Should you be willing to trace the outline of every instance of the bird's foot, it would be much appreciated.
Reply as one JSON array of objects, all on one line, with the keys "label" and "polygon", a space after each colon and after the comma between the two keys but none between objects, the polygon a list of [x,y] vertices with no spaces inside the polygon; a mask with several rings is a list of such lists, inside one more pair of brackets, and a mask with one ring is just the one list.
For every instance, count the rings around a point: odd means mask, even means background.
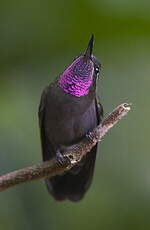
[{"label": "bird's foot", "polygon": [[62,153],[58,150],[57,149],[56,156],[57,160],[61,166],[62,165],[63,165],[65,161],[65,158]]},{"label": "bird's foot", "polygon": [[93,137],[92,132],[89,131],[86,135],[87,140],[93,143]]}]

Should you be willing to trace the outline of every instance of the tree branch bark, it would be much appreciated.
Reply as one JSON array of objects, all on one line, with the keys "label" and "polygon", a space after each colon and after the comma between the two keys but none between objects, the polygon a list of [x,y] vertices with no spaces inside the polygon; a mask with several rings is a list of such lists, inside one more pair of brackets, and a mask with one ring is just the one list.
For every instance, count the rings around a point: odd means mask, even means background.
[{"label": "tree branch bark", "polygon": [[130,104],[128,104],[124,103],[115,108],[91,133],[89,138],[85,138],[79,143],[75,145],[68,148],[67,149],[64,153],[64,161],[61,165],[57,160],[56,157],[49,161],[44,162],[40,164],[25,168],[16,171],[0,176],[0,191],[4,191],[8,188],[18,184],[24,183],[39,179],[50,177],[64,173],[67,170],[71,168],[81,160],[83,156],[85,156],[93,147],[99,141],[100,141],[109,130],[111,128],[130,111]]}]

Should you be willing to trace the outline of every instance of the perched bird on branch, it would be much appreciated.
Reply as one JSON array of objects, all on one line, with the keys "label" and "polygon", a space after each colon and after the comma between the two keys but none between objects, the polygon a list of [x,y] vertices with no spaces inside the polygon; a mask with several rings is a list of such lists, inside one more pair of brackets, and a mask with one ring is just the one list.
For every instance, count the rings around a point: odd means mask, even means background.
[{"label": "perched bird on branch", "polygon": [[[99,75],[100,69],[100,64],[96,57],[92,55],[94,37],[92,35],[89,41],[86,51],[75,59],[54,82],[51,83],[43,92],[39,108],[39,118],[41,137],[42,152],[44,161],[50,160],[52,157],[56,156],[59,163],[63,162],[63,152],[67,147],[77,143],[85,137],[90,138],[90,132],[101,122],[103,114],[103,109],[101,104],[97,102],[96,91],[96,81]],[[91,183],[93,175],[96,155],[97,149],[97,145],[92,148],[92,149],[79,163],[62,175],[58,175],[46,180],[48,190],[56,200],[62,201],[67,199],[73,201],[77,201],[81,200]]]}]

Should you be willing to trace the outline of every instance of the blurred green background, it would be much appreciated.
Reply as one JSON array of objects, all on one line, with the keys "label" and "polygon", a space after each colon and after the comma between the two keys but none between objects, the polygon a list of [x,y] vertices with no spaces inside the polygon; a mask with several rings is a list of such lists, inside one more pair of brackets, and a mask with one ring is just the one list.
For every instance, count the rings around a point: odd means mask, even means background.
[{"label": "blurred green background", "polygon": [[100,80],[98,84],[99,92],[106,114],[119,104],[125,102],[133,102],[132,110],[127,117],[112,129],[101,143],[97,159],[94,181],[84,200],[78,203],[65,202],[60,204],[54,201],[47,191],[43,181],[39,181],[14,187],[0,194],[0,230],[29,230],[33,229],[56,230],[70,229],[103,230],[150,229],[150,156],[149,152],[150,146],[149,122],[150,112],[149,100],[150,90],[150,1],[146,0],[111,0],[81,0],[71,1],[67,0],[57,1],[33,1],[6,0],[1,2],[0,13],[0,145],[0,174],[41,162],[41,155],[37,111],[41,93],[44,87],[50,83],[71,62],[74,57],[84,51],[91,33],[95,33],[95,42],[94,53],[101,61],[103,67]]}]

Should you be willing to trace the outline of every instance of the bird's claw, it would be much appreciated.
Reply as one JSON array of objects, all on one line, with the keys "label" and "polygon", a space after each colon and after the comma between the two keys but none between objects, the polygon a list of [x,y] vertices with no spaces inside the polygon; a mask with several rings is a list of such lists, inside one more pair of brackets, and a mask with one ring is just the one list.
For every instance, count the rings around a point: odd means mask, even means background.
[{"label": "bird's claw", "polygon": [[57,161],[58,161],[60,165],[63,165],[65,161],[65,158],[60,151],[57,151],[56,154]]},{"label": "bird's claw", "polygon": [[92,132],[88,132],[86,135],[86,138],[91,142],[93,142],[93,137]]}]

